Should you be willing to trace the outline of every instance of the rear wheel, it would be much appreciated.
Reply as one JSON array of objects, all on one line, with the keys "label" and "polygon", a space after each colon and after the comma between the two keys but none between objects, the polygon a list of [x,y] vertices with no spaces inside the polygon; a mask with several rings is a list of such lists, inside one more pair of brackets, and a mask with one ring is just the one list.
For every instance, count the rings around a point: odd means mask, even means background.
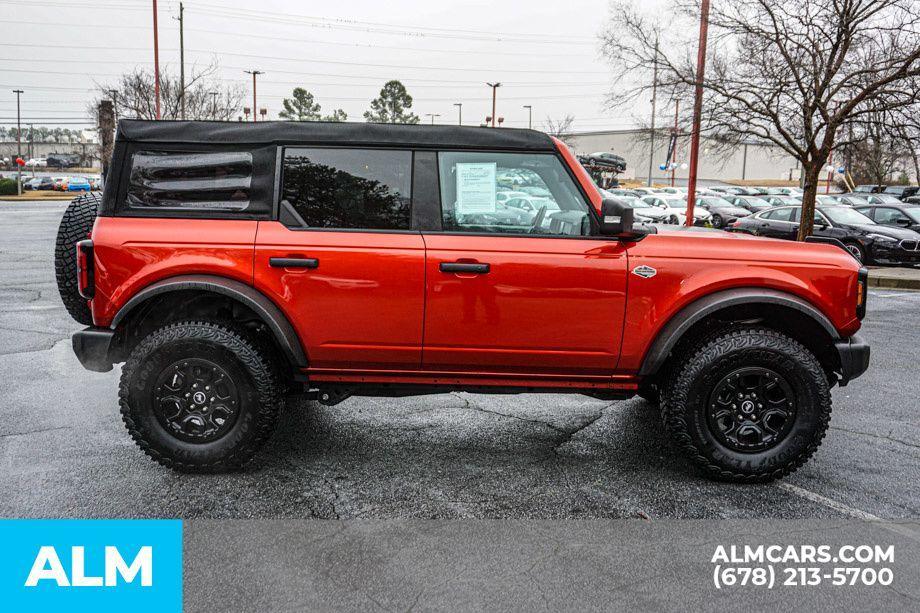
[{"label": "rear wheel", "polygon": [[661,410],[664,424],[677,445],[712,477],[721,480],[743,482],[763,482],[782,477],[796,470],[816,451],[826,433],[831,413],[830,388],[826,374],[815,356],[794,339],[768,328],[746,328],[724,332],[683,352],[662,392]]},{"label": "rear wheel", "polygon": [[73,319],[80,323],[88,326],[93,324],[91,312],[86,299],[79,295],[77,281],[76,243],[89,237],[96,218],[101,195],[91,193],[76,198],[68,206],[60,222],[55,245],[55,274],[59,293],[66,309]]},{"label": "rear wheel", "polygon": [[220,324],[204,322],[182,322],[165,326],[151,333],[132,351],[123,369],[120,387],[120,401],[123,420],[132,438],[149,456],[162,465],[184,472],[216,472],[238,469],[248,462],[263,445],[273,431],[282,397],[278,374],[267,351],[241,331]]}]

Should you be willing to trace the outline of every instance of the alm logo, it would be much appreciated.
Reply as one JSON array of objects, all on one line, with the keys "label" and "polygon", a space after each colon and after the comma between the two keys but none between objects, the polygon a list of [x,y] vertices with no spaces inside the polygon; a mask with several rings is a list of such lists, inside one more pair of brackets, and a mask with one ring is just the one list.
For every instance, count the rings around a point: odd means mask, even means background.
[{"label": "alm logo", "polygon": [[144,587],[153,587],[153,547],[146,545],[140,548],[129,565],[116,546],[104,546],[104,576],[86,575],[86,555],[84,546],[71,546],[71,573],[69,577],[54,546],[41,546],[24,585],[28,587],[37,587],[41,581],[55,582],[59,587],[117,587],[119,575],[123,582],[130,584],[140,576],[140,585]]}]

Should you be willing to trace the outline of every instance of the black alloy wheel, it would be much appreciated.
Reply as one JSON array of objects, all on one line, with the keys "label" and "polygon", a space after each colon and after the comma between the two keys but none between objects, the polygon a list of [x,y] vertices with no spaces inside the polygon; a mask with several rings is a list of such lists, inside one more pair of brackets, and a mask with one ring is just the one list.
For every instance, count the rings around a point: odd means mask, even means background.
[{"label": "black alloy wheel", "polygon": [[217,364],[207,359],[189,358],[172,363],[162,370],[156,381],[154,392],[157,419],[163,428],[177,438],[188,442],[203,443],[214,441],[222,437],[231,429],[239,414],[240,399],[236,386],[229,374]]},{"label": "black alloy wheel", "polygon": [[708,415],[708,426],[714,437],[725,446],[738,452],[755,453],[772,448],[786,436],[795,420],[796,410],[792,388],[782,376],[767,368],[759,367],[750,367],[733,370],[715,385],[710,396]]}]

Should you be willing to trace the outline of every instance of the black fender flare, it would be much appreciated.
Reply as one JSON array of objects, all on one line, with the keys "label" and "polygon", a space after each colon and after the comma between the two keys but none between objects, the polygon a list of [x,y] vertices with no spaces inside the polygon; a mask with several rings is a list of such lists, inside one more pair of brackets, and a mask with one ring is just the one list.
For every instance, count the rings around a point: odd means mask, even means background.
[{"label": "black fender flare", "polygon": [[183,275],[160,280],[146,287],[135,295],[118,310],[109,327],[113,330],[137,307],[153,297],[176,291],[199,290],[222,295],[238,301],[253,310],[269,328],[281,348],[292,365],[299,368],[307,368],[307,358],[298,336],[293,326],[278,306],[262,293],[251,286],[236,280],[212,275]]},{"label": "black fender flare", "polygon": [[642,376],[653,375],[663,366],[669,355],[680,340],[694,325],[708,316],[726,308],[743,304],[766,304],[782,306],[792,309],[809,317],[828,334],[833,341],[840,340],[840,335],[830,320],[812,304],[797,296],[783,291],[761,288],[734,288],[720,291],[700,298],[681,309],[660,329],[644,358],[638,374]]}]

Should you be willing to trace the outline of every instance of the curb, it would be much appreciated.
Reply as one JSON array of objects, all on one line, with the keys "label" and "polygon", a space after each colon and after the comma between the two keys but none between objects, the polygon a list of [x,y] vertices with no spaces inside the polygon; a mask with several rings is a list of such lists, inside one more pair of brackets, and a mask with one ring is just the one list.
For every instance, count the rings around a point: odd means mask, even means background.
[{"label": "curb", "polygon": [[868,286],[882,288],[895,289],[920,290],[920,270],[915,270],[913,275],[909,276],[905,275],[883,274],[874,274],[882,271],[870,270],[868,278]]}]

